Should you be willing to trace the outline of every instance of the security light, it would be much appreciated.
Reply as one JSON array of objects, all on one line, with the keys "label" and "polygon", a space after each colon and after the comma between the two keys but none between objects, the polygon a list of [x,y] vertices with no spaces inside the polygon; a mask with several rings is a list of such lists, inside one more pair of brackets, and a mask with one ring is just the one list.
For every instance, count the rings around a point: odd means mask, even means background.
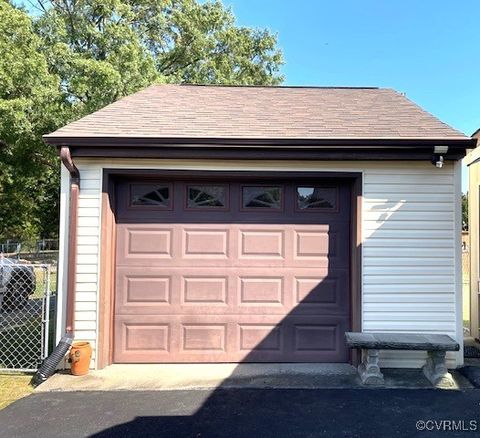
[{"label": "security light", "polygon": [[442,168],[443,166],[444,160],[444,156],[443,155],[447,153],[449,148],[448,146],[440,145],[436,145],[438,146],[434,146],[434,154],[432,158],[432,164],[434,164],[436,168]]},{"label": "security light", "polygon": [[435,162],[435,166],[438,168],[442,168],[443,166],[444,161],[444,157],[442,155],[438,155]]}]

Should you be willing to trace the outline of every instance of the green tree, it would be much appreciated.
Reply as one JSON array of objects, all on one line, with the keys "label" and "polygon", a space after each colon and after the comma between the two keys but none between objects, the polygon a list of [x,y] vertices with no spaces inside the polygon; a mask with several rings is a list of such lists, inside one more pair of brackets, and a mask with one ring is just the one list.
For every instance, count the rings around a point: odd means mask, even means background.
[{"label": "green tree", "polygon": [[236,26],[234,17],[230,9],[226,9],[220,1],[202,2],[191,0],[56,0],[50,1],[36,0],[34,3],[41,14],[35,23],[37,31],[45,43],[44,49],[52,71],[61,77],[64,93],[73,110],[72,117],[76,117],[93,111],[121,97],[132,93],[154,82],[170,82],[271,85],[280,83],[282,78],[279,74],[282,56],[276,45],[276,36],[267,31]]},{"label": "green tree", "polygon": [[41,39],[33,31],[31,19],[23,12],[16,9],[7,2],[0,0],[0,238],[19,238],[24,239],[41,234],[52,234],[56,231],[57,177],[56,152],[41,141],[41,135],[57,126],[61,119],[62,101],[59,86],[59,78],[49,72],[47,60],[40,50],[42,44]]},{"label": "green tree", "polygon": [[54,150],[42,142],[40,136],[155,82],[271,85],[280,83],[283,79],[279,72],[283,57],[277,46],[276,36],[267,30],[237,26],[232,11],[224,7],[220,1],[174,0],[33,0],[29,2],[30,15],[5,0],[0,0],[0,170],[0,238],[22,238],[55,235],[57,231],[59,162]]},{"label": "green tree", "polygon": [[465,194],[462,193],[462,230],[468,230],[468,194],[469,193]]},{"label": "green tree", "polygon": [[133,28],[123,17],[130,16],[127,5],[120,1],[70,1],[36,2],[42,13],[35,22],[35,29],[44,42],[42,50],[47,58],[50,70],[61,78],[61,85],[65,101],[69,105],[70,113],[65,116],[69,119],[74,119],[94,111],[122,97],[147,86],[161,78],[156,69],[153,58],[144,46]]}]

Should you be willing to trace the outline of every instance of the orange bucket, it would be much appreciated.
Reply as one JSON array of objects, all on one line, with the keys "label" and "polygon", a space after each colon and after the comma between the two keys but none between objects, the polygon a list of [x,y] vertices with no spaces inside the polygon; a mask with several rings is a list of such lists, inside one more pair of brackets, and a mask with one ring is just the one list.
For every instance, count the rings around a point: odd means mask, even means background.
[{"label": "orange bucket", "polygon": [[71,373],[76,376],[80,376],[88,374],[92,353],[92,349],[89,342],[74,342],[70,350],[69,357],[69,361],[71,364]]}]

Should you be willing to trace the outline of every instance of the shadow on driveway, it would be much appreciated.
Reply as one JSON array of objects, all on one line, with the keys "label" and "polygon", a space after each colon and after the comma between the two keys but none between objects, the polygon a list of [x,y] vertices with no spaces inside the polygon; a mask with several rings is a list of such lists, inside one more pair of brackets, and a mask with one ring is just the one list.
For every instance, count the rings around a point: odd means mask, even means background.
[{"label": "shadow on driveway", "polygon": [[465,436],[465,431],[474,427],[472,421],[479,421],[480,390],[463,391],[363,389],[321,390],[215,389],[211,390],[143,392],[139,391],[46,393],[35,394],[17,402],[0,412],[0,436],[45,437],[57,436],[68,437],[125,437],[129,436],[150,437],[275,437],[359,436],[364,437],[426,436],[427,431],[417,431],[416,421],[438,420],[455,421],[456,427],[460,424],[463,430],[451,431],[441,432],[431,431],[430,436]]}]

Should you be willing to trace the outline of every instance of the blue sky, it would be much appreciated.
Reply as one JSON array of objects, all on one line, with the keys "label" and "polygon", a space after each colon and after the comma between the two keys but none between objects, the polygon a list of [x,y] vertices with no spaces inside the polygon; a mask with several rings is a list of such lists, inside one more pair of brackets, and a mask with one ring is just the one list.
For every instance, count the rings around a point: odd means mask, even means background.
[{"label": "blue sky", "polygon": [[[265,27],[278,34],[279,45],[283,50],[285,61],[282,71],[288,85],[333,85],[389,87],[401,91],[422,107],[453,127],[469,135],[480,126],[480,37],[480,0],[449,1],[445,0],[316,0],[297,0],[293,2],[284,0],[223,0],[224,4],[232,8],[238,24],[255,27]],[[463,187],[466,191],[466,172],[463,172]]]}]

